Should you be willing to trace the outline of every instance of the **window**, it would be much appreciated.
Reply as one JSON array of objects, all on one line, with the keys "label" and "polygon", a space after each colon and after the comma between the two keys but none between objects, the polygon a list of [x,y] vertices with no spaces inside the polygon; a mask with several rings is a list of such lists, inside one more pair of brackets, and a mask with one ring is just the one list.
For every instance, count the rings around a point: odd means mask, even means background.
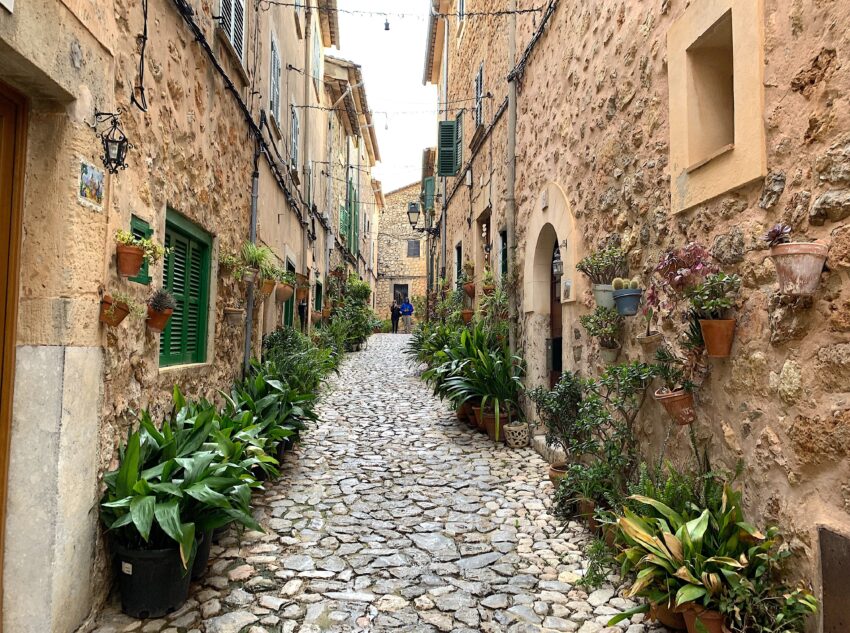
[{"label": "window", "polygon": [[[143,239],[149,239],[153,234],[153,230],[147,222],[134,215],[131,217],[130,230],[135,237]],[[138,275],[134,277],[129,278],[129,281],[150,286],[152,279],[149,273],[149,262],[145,259]]]},{"label": "window", "polygon": [[340,234],[345,241],[349,240],[350,228],[350,219],[347,205],[341,205],[339,214],[340,220],[340,224],[339,228]]},{"label": "window", "polygon": [[160,366],[206,362],[206,345],[211,239],[210,235],[193,223],[169,209],[167,215],[164,245],[171,250],[163,265],[163,287],[174,297],[176,308],[166,328],[160,336]]},{"label": "window", "polygon": [[240,61],[244,61],[244,39],[245,9],[244,0],[220,0],[220,19],[219,23],[233,47]]},{"label": "window", "polygon": [[499,231],[501,248],[500,253],[500,269],[502,277],[506,279],[508,272],[508,246],[507,231]]},{"label": "window", "polygon": [[319,90],[322,84],[323,74],[323,64],[321,40],[319,29],[313,29],[312,56],[313,61],[312,68],[312,76],[316,90]]},{"label": "window", "polygon": [[323,304],[323,287],[321,283],[317,281],[314,296],[314,311],[319,312],[322,310]]},{"label": "window", "polygon": [[474,114],[476,127],[483,125],[484,121],[483,110],[484,88],[484,68],[483,63],[480,66],[474,82],[474,89],[475,107]]},{"label": "window", "polygon": [[443,177],[456,175],[459,167],[457,150],[459,145],[458,138],[458,120],[448,120],[438,122],[438,151],[437,162],[438,176]]},{"label": "window", "polygon": [[393,300],[400,304],[406,299],[408,298],[408,294],[409,290],[408,284],[393,284]]},{"label": "window", "polygon": [[[295,292],[291,298],[284,304],[284,314],[283,318],[285,326],[292,327],[294,323],[295,303]],[[286,266],[288,272],[295,273],[295,266],[288,258]]]},{"label": "window", "polygon": [[456,246],[455,250],[456,262],[456,274],[455,278],[458,288],[461,284],[461,278],[463,271],[463,263],[462,242],[459,242]]},{"label": "window", "polygon": [[407,258],[420,258],[420,244],[421,244],[419,240],[408,240],[407,245]]},{"label": "window", "polygon": [[306,23],[305,0],[294,0],[293,4],[295,13],[295,23],[297,34],[299,39],[303,39],[306,32]]},{"label": "window", "polygon": [[291,107],[290,144],[290,169],[297,173],[299,165],[299,149],[300,127],[299,115],[294,104],[292,104]]},{"label": "window", "polygon": [[734,122],[733,54],[732,41],[732,15],[730,9],[686,50],[689,75],[687,99],[688,135],[688,158],[691,167],[698,165],[733,147],[735,135]]},{"label": "window", "polygon": [[280,123],[280,94],[281,64],[280,55],[276,39],[272,33],[271,39],[270,54],[270,68],[269,109],[276,122]]}]

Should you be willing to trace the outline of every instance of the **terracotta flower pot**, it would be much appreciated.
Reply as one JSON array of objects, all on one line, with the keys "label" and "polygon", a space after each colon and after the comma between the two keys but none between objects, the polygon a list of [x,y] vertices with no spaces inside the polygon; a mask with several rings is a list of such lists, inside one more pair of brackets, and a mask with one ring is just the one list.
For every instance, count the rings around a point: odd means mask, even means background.
[{"label": "terracotta flower pot", "polygon": [[331,315],[331,308],[329,307],[324,307],[322,310],[322,315],[324,319],[329,319]]},{"label": "terracotta flower pot", "polygon": [[144,251],[141,247],[118,244],[116,247],[116,259],[118,274],[123,277],[132,277],[138,275],[141,269],[144,259]]},{"label": "terracotta flower pot", "polygon": [[470,323],[472,319],[474,314],[474,310],[465,309],[461,311],[461,315],[464,322],[466,324]]},{"label": "terracotta flower pot", "polygon": [[670,608],[667,604],[660,604],[650,603],[649,615],[649,619],[657,621],[669,629],[683,631],[687,628],[683,614]]},{"label": "terracotta flower pot", "polygon": [[99,321],[111,327],[117,327],[129,314],[129,307],[123,303],[115,303],[110,295],[106,295],[101,299]]},{"label": "terracotta flower pot", "polygon": [[719,612],[706,609],[700,606],[689,603],[685,609],[686,605],[682,605],[682,610],[688,633],[703,633],[702,629],[697,627],[698,620],[709,633],[725,633],[725,616]]},{"label": "terracotta flower pot", "polygon": [[471,298],[475,297],[475,283],[470,281],[463,284],[463,289],[467,296]]},{"label": "terracotta flower pot", "polygon": [[827,257],[828,246],[820,243],[788,243],[771,247],[770,254],[775,266],[779,283],[779,290],[781,294],[793,296],[808,296],[814,294],[817,289],[824,263]]},{"label": "terracotta flower pot", "polygon": [[566,476],[567,466],[565,463],[560,463],[556,464],[550,464],[548,471],[548,477],[556,489],[558,488],[562,479]]},{"label": "terracotta flower pot", "polygon": [[612,284],[593,284],[592,291],[597,305],[599,306],[614,309],[615,305],[613,294],[614,290]]},{"label": "terracotta flower pot", "polygon": [[471,412],[471,404],[469,401],[465,401],[458,406],[455,411],[457,419],[462,422],[468,423],[468,419]]},{"label": "terracotta flower pot", "polygon": [[294,288],[291,284],[285,283],[278,283],[275,289],[275,295],[277,302],[284,303],[290,300],[294,293]]},{"label": "terracotta flower pot", "polygon": [[225,307],[224,310],[224,314],[225,320],[228,325],[238,325],[243,321],[245,312],[243,309],[239,308]]},{"label": "terracotta flower pot", "polygon": [[489,285],[484,285],[482,291],[484,295],[488,296],[492,296],[495,292],[495,286],[491,284]]},{"label": "terracotta flower pot", "polygon": [[685,390],[680,390],[672,392],[665,392],[660,389],[655,391],[654,397],[664,408],[677,425],[684,426],[692,424],[696,418],[693,393]]},{"label": "terracotta flower pot", "polygon": [[300,302],[302,300],[308,298],[309,288],[305,286],[306,287],[296,287],[296,300]]},{"label": "terracotta flower pot", "polygon": [[609,365],[615,363],[620,352],[621,346],[618,344],[616,348],[608,348],[600,346],[600,355],[604,363]]},{"label": "terracotta flower pot", "polygon": [[594,500],[585,498],[579,498],[577,512],[577,516],[586,523],[588,527],[591,531],[595,531],[598,529],[599,525],[595,518],[595,513],[596,505]]},{"label": "terracotta flower pot", "polygon": [[505,443],[505,436],[503,428],[508,422],[508,417],[507,413],[500,410],[500,414],[497,421],[494,409],[488,410],[482,410],[481,414],[488,437],[495,442],[500,443]]},{"label": "terracotta flower pot", "polygon": [[700,319],[700,324],[706,351],[708,357],[715,358],[725,358],[730,356],[732,344],[734,339],[734,332],[736,323],[736,319]]},{"label": "terracotta flower pot", "polygon": [[617,533],[617,528],[616,524],[608,523],[602,524],[602,531],[603,539],[608,547],[613,549],[615,545]]},{"label": "terracotta flower pot", "polygon": [[270,296],[275,289],[276,281],[273,279],[263,279],[262,284],[261,291],[262,295],[266,296]]},{"label": "terracotta flower pot", "polygon": [[643,350],[646,353],[654,356],[655,352],[658,348],[663,340],[663,334],[653,330],[649,335],[644,334],[636,336],[636,340]]},{"label": "terracotta flower pot", "polygon": [[474,417],[476,422],[476,426],[478,430],[485,431],[485,428],[482,414],[481,405],[473,405],[472,408]]},{"label": "terracotta flower pot", "polygon": [[153,310],[149,305],[148,307],[147,327],[152,331],[160,333],[164,330],[168,323],[168,322],[172,315],[174,309],[170,309],[160,312]]}]

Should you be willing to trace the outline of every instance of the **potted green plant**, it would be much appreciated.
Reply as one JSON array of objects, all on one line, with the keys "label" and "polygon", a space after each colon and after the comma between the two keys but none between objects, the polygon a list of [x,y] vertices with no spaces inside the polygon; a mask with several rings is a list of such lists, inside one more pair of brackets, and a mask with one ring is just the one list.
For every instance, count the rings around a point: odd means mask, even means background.
[{"label": "potted green plant", "polygon": [[269,297],[275,290],[278,278],[282,275],[282,271],[270,260],[263,263],[260,269],[260,275],[261,281],[260,292],[263,297]]},{"label": "potted green plant", "polygon": [[276,300],[280,303],[285,303],[291,299],[295,291],[296,280],[294,272],[277,269],[277,284],[275,292],[276,296]]},{"label": "potted green plant", "polygon": [[612,281],[613,293],[613,297],[617,311],[622,316],[634,316],[637,312],[642,298],[643,292],[637,279],[630,280],[617,277]]},{"label": "potted green plant", "polygon": [[687,296],[699,321],[707,355],[716,359],[730,356],[736,322],[735,318],[724,318],[733,305],[741,285],[741,278],[737,275],[718,272],[709,275],[700,283],[688,289]]},{"label": "potted green plant", "polygon": [[100,305],[99,321],[110,327],[116,327],[130,314],[137,318],[143,318],[145,311],[144,306],[134,301],[132,297],[127,294],[120,292],[112,292],[114,293],[104,295],[101,300]]},{"label": "potted green plant", "polygon": [[241,258],[244,265],[244,269],[242,273],[242,281],[251,284],[256,283],[259,277],[261,268],[274,256],[271,251],[267,246],[262,246],[252,242],[246,242],[242,245],[241,252]]},{"label": "potted green plant", "polygon": [[474,271],[470,273],[465,269],[458,275],[458,284],[469,298],[475,298],[475,282],[473,277]]},{"label": "potted green plant", "polygon": [[152,239],[136,237],[131,231],[123,230],[118,230],[115,237],[116,241],[116,264],[119,275],[125,277],[138,276],[144,261],[152,264],[157,262],[166,252],[165,248]]},{"label": "potted green plant", "polygon": [[615,306],[613,295],[613,279],[617,277],[626,277],[628,273],[628,264],[626,255],[618,246],[611,246],[593,253],[584,258],[576,265],[576,269],[585,274],[592,283],[592,289],[597,305],[614,310]]},{"label": "potted green plant", "polygon": [[684,361],[676,355],[667,347],[660,347],[656,352],[656,373],[664,382],[663,386],[655,391],[654,397],[664,408],[677,425],[684,426],[692,424],[696,418],[693,391],[694,385],[685,378]]},{"label": "potted green plant", "polygon": [[779,282],[779,290],[781,294],[792,296],[810,296],[814,294],[818,286],[822,270],[828,254],[828,245],[817,242],[790,242],[791,227],[780,223],[772,227],[764,236],[764,240],[770,248],[770,255],[774,264]]},{"label": "potted green plant", "polygon": [[[562,449],[567,461],[578,457],[572,453],[578,429],[576,422],[579,416],[582,400],[582,384],[574,373],[564,372],[558,382],[551,390],[539,386],[527,392],[529,399],[534,403],[537,415],[545,428],[547,445]],[[560,462],[549,466],[549,480],[557,487],[567,470],[567,462]]]},{"label": "potted green plant", "polygon": [[482,291],[485,296],[493,296],[496,290],[496,283],[493,271],[489,266],[486,266],[482,277]]},{"label": "potted green plant", "polygon": [[654,354],[663,339],[661,332],[652,329],[653,322],[655,315],[660,303],[658,292],[655,285],[650,285],[645,294],[644,301],[641,310],[646,327],[645,332],[637,336],[636,339],[646,353]]},{"label": "potted green plant", "polygon": [[622,318],[616,309],[598,305],[593,313],[580,317],[580,322],[589,335],[597,338],[600,346],[600,354],[607,365],[615,362],[620,350],[619,338],[622,326]]},{"label": "potted green plant", "polygon": [[154,332],[163,332],[176,307],[176,303],[171,294],[161,288],[152,293],[147,302],[147,327]]}]

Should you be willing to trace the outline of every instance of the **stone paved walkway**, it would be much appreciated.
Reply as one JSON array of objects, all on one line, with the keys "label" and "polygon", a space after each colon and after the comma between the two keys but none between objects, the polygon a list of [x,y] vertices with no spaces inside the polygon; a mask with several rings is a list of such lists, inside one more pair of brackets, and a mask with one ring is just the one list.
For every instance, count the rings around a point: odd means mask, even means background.
[{"label": "stone paved walkway", "polygon": [[167,619],[140,622],[121,616],[113,603],[101,617],[97,633],[128,631],[180,633],[300,633],[378,631],[462,633],[556,631],[643,633],[641,616],[608,630],[603,626],[610,616],[632,605],[608,585],[588,595],[574,584],[586,564],[580,550],[589,535],[573,522],[564,529],[547,511],[552,491],[544,461],[531,449],[514,450],[496,446],[485,437],[458,423],[449,408],[433,398],[401,353],[408,336],[376,335],[366,351],[350,355],[320,404],[321,423],[306,433],[303,444],[287,458],[282,478],[257,499],[257,516],[267,533],[233,533],[214,547],[208,577],[193,589],[189,603]]}]

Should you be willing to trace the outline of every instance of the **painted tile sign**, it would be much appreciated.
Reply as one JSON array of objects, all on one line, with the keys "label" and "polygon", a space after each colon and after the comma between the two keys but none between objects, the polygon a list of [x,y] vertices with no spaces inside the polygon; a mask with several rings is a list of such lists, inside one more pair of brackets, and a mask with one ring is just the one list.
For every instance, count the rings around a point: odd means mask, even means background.
[{"label": "painted tile sign", "polygon": [[102,208],[104,195],[104,172],[91,164],[81,160],[81,167],[79,183],[79,196],[80,200],[94,205]]}]

